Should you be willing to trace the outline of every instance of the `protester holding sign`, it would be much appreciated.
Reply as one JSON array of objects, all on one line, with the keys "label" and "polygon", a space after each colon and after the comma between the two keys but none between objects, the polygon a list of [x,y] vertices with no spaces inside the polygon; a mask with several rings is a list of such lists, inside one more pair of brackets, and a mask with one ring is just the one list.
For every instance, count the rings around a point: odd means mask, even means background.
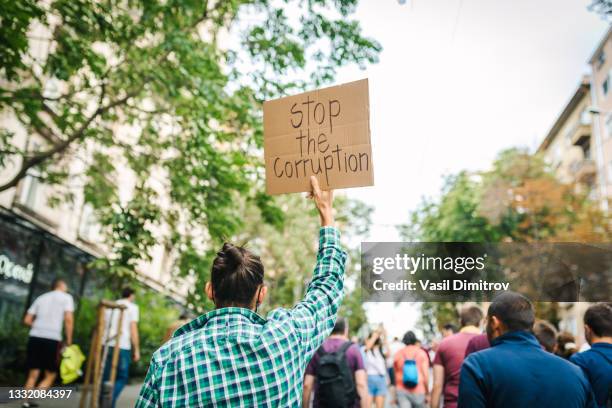
[{"label": "protester holding sign", "polygon": [[306,367],[312,356],[332,330],[342,298],[346,253],[340,246],[338,230],[333,227],[332,191],[321,191],[317,178],[311,177],[311,195],[320,214],[319,250],[313,277],[303,300],[291,309],[274,309],[265,318],[257,314],[258,307],[266,296],[267,288],[263,283],[264,267],[259,257],[246,249],[226,243],[213,262],[211,280],[207,285],[207,295],[214,302],[216,309],[199,317],[177,330],[172,339],[155,352],[137,403],[137,407],[179,406],[276,407],[295,407],[302,403],[302,384]]}]

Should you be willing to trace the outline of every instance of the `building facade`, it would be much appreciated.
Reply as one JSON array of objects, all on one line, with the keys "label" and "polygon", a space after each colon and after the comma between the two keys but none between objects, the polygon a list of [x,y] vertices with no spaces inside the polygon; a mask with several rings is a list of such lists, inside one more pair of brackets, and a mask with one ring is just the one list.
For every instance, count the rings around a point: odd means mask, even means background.
[{"label": "building facade", "polygon": [[[587,193],[590,199],[599,202],[603,211],[609,211],[612,199],[612,27],[606,33],[588,62],[591,73],[583,77],[562,111],[539,146],[538,151],[553,168],[560,181],[567,183],[574,183],[577,189]],[[590,304],[585,302],[561,303],[559,311],[560,329],[574,334],[579,344],[585,343],[582,317]]]},{"label": "building facade", "polygon": [[594,152],[597,167],[598,183],[598,193],[601,198],[603,207],[608,210],[612,202],[612,80],[612,28],[610,28],[594,52],[589,62],[591,69],[591,102],[590,111],[593,116],[593,143],[595,147]]}]

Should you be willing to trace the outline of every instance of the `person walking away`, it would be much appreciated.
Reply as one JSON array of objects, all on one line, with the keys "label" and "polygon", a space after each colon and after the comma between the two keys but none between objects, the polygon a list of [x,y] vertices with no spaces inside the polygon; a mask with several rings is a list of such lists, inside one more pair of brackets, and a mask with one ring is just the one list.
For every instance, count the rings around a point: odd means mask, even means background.
[{"label": "person walking away", "polygon": [[376,408],[384,408],[385,400],[387,393],[387,386],[388,382],[386,364],[389,349],[384,328],[382,326],[373,332],[367,339],[363,350],[365,366],[368,377],[368,389],[369,399],[368,408],[373,402]]},{"label": "person walking away", "polygon": [[553,325],[547,321],[543,320],[539,320],[534,323],[533,329],[533,333],[538,341],[542,348],[550,353],[554,353],[556,349],[557,343],[557,332]]},{"label": "person walking away", "polygon": [[[135,291],[131,288],[127,287],[122,290],[122,297],[115,302],[126,307],[123,313],[119,343],[119,357],[114,385],[112,395],[112,407],[115,408],[117,400],[123,389],[126,385],[129,379],[130,360],[136,362],[140,360],[140,349],[138,328],[139,314],[138,306],[134,303],[135,297]],[[116,309],[105,311],[105,321],[110,323],[110,328],[106,337],[108,346],[109,346],[104,369],[103,382],[107,382],[110,378],[110,374],[112,366],[112,359],[116,345],[116,341],[114,338],[118,332],[119,318],[120,311]]]},{"label": "person walking away", "polygon": [[408,331],[403,338],[403,343],[405,347],[396,353],[394,360],[394,368],[396,381],[397,395],[397,403],[400,408],[425,408],[429,398],[428,394],[429,374],[429,358],[426,352],[418,344],[417,338],[412,331]]},{"label": "person walking away", "polygon": [[397,405],[397,392],[395,375],[394,364],[394,359],[397,352],[404,348],[404,344],[397,336],[394,337],[389,346],[388,357],[386,361],[387,367],[387,372],[389,380],[389,393],[391,396],[391,401],[392,405]]},{"label": "person walking away", "polygon": [[[24,318],[24,324],[30,327],[26,355],[26,365],[28,373],[24,389],[31,389],[35,388],[42,389],[50,388],[54,383],[59,369],[59,363],[62,344],[62,325],[64,329],[65,345],[69,347],[72,343],[74,320],[73,316],[74,308],[74,302],[72,296],[67,293],[68,287],[65,281],[61,279],[55,279],[52,283],[50,291],[38,297],[29,308]],[[23,407],[38,406],[33,401],[24,401]],[[41,372],[45,372],[42,381],[38,382]]]},{"label": "person walking away", "polygon": [[572,355],[569,360],[578,366],[582,369],[591,385],[595,396],[597,407],[602,408],[612,407],[612,303],[600,303],[590,306],[585,313],[584,318],[584,326],[585,336],[591,348],[586,351]]},{"label": "person walking away", "polygon": [[465,361],[461,369],[458,408],[506,408],[527,407],[550,408],[578,408],[593,407],[594,402],[591,387],[581,369],[568,361],[546,351],[541,347],[532,332],[535,316],[533,305],[526,297],[514,292],[504,292],[494,298],[489,307],[486,328],[491,344],[490,348],[470,355]]},{"label": "person walking away", "polygon": [[467,305],[462,308],[460,312],[460,320],[461,328],[459,332],[443,339],[439,345],[434,360],[433,374],[434,378],[433,383],[431,401],[431,407],[439,408],[442,393],[444,396],[444,408],[455,408],[457,405],[457,400],[461,366],[465,357],[467,347],[469,340],[481,333],[480,332],[479,326],[483,318],[483,313],[479,307]]},{"label": "person walking away", "polygon": [[212,263],[211,281],[206,284],[206,293],[215,305],[216,309],[198,317],[176,331],[172,339],[153,354],[147,375],[136,404],[137,408],[166,406],[187,407],[295,407],[301,405],[304,375],[308,362],[333,329],[343,296],[343,283],[347,253],[340,247],[339,232],[334,226],[332,191],[321,191],[317,179],[311,176],[311,194],[320,216],[319,247],[314,273],[303,300],[291,309],[278,308],[273,310],[265,318],[256,313],[267,292],[264,282],[264,267],[260,258],[245,248],[225,243]]},{"label": "person walking away", "polygon": [[314,395],[313,408],[338,407],[346,407],[363,408],[367,407],[367,378],[361,353],[357,345],[348,340],[349,327],[347,318],[339,317],[329,337],[315,353],[307,367],[304,381],[303,398],[303,407],[309,407],[314,388]]}]

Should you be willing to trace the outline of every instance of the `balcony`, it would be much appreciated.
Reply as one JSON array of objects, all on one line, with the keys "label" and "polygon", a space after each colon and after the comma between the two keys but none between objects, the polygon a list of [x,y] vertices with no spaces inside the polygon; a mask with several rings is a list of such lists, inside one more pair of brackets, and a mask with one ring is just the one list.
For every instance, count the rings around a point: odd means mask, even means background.
[{"label": "balcony", "polygon": [[570,130],[567,135],[572,145],[577,146],[581,146],[585,144],[590,142],[591,130],[591,124],[587,124],[582,122],[577,122]]},{"label": "balcony", "polygon": [[595,178],[597,169],[595,162],[591,159],[587,158],[585,159],[576,161],[571,164],[570,169],[574,176],[574,180],[579,183],[589,184],[593,183]]}]

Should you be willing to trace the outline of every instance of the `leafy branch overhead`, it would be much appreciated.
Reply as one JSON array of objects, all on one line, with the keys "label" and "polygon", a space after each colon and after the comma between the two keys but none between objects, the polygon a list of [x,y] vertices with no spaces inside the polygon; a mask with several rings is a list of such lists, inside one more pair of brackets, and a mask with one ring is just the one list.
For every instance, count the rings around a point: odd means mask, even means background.
[{"label": "leafy branch overhead", "polygon": [[[361,65],[376,62],[381,45],[363,35],[358,23],[351,19],[357,0],[289,0],[280,2],[264,0],[207,0],[132,1],[56,0],[52,2],[25,0],[16,2],[4,1],[0,34],[0,110],[17,118],[17,123],[3,122],[0,132],[0,164],[4,175],[0,191],[14,187],[33,170],[47,184],[61,183],[67,179],[85,186],[85,200],[95,209],[112,252],[107,267],[133,272],[135,259],[145,259],[152,245],[161,237],[176,256],[181,273],[195,273],[202,269],[189,263],[190,248],[208,248],[240,231],[243,225],[240,201],[261,209],[264,221],[281,226],[283,218],[273,199],[263,195],[261,104],[264,99],[331,82],[338,67],[351,63]],[[118,191],[119,184],[133,192],[126,196]]]}]

